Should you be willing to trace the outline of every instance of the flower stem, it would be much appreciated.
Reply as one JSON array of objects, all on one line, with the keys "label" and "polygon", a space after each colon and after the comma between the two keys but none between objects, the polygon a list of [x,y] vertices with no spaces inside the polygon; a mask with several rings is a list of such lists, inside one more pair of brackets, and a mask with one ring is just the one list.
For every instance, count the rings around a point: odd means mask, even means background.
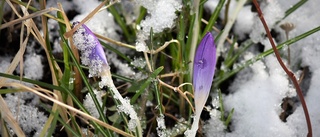
[{"label": "flower stem", "polygon": [[[101,74],[101,81],[99,84],[100,87],[106,86],[109,88],[113,95],[113,98],[119,101],[120,101],[121,104],[122,105],[117,107],[121,109],[120,111],[122,111],[128,115],[129,115],[130,119],[135,121],[132,121],[135,126],[137,133],[136,131],[136,136],[138,137],[142,137],[142,130],[139,117],[138,117],[136,112],[133,107],[130,103],[130,102],[124,99],[115,86],[112,79],[110,69],[104,69],[102,73]],[[127,125],[130,125],[130,121],[129,124]],[[130,127],[129,128],[130,130]]]}]

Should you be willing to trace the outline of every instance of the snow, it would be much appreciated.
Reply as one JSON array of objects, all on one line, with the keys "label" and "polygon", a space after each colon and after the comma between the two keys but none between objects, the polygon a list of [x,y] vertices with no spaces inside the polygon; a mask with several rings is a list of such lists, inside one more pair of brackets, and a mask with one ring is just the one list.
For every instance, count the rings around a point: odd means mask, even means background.
[{"label": "snow", "polygon": [[241,11],[240,11],[238,16],[234,25],[237,26],[234,29],[235,34],[237,35],[239,40],[240,40],[244,39],[246,34],[249,34],[252,30],[253,22],[255,15],[251,10],[252,6],[250,5],[246,6],[245,5]]},{"label": "snow", "polygon": [[12,57],[0,57],[0,65],[1,63],[0,68],[0,72],[5,73],[10,65],[11,63],[11,61]]},{"label": "snow", "polygon": [[[220,121],[221,112],[215,109],[213,109],[210,113],[211,120],[207,121],[204,126],[203,129],[204,127],[204,131],[206,135],[207,136],[216,137],[220,137],[225,136],[225,135],[224,131],[226,127],[225,126],[221,120]],[[215,134],[210,134],[210,133],[214,133]]]},{"label": "snow", "polygon": [[[320,136],[319,128],[320,124],[320,120],[319,113],[320,115],[319,100],[320,96],[319,92],[320,84],[319,78],[320,74],[320,64],[319,60],[320,56],[320,44],[319,46],[320,41],[319,37],[320,33],[318,32],[296,43],[291,46],[292,53],[291,55],[296,58],[293,63],[297,64],[301,60],[301,66],[305,67],[309,67],[310,71],[311,71],[312,75],[310,83],[310,87],[305,98],[308,108],[312,124],[314,136]],[[291,15],[286,18],[284,22],[291,22],[295,24],[296,28],[289,33],[290,37],[294,37],[311,29],[320,25],[320,15],[315,12],[319,5],[320,1],[307,1],[302,7],[297,10],[300,12],[295,12]],[[306,136],[307,132],[307,128],[303,111],[301,106],[298,106],[297,110],[293,114],[289,116],[287,120],[287,124],[293,129],[295,129],[294,132],[297,136]],[[285,2],[282,3],[285,5]]]},{"label": "snow", "polygon": [[26,78],[35,79],[33,80],[38,80],[42,78],[43,76],[43,65],[41,59],[42,61],[42,56],[34,53],[35,54],[30,54],[26,55],[26,57],[24,63],[24,74]]},{"label": "snow", "polygon": [[[136,79],[134,80],[139,80],[143,79],[147,77],[147,75],[140,71],[134,71],[129,65],[129,64],[124,62],[119,59],[115,53],[111,52],[109,53],[108,54],[108,60],[116,69],[117,67],[117,72],[115,72],[119,75],[127,76],[129,78]],[[133,60],[134,61],[130,64],[136,67],[140,67],[142,68],[146,66],[146,62],[140,58],[137,58]],[[120,81],[122,80],[117,79]]]},{"label": "snow", "polygon": [[144,68],[146,65],[146,63],[145,59],[144,59],[140,57],[136,58],[133,58],[135,59],[131,62],[131,66],[132,65],[138,68]]},{"label": "snow", "polygon": [[17,121],[22,129],[27,133],[29,133],[29,134],[34,131],[38,132],[41,131],[44,125],[47,120],[47,118],[44,114],[44,113],[39,111],[38,108],[31,104],[27,104],[26,105],[25,100],[21,99],[19,95],[18,94],[12,95],[14,94],[7,94],[5,100],[14,117],[17,118]]},{"label": "snow", "polygon": [[160,114],[162,115],[160,115],[156,118],[157,122],[157,126],[156,130],[157,128],[157,133],[159,137],[167,137],[168,135],[169,134],[165,131],[166,129],[164,115]]},{"label": "snow", "polygon": [[[106,37],[116,40],[120,40],[120,38],[117,32],[121,32],[120,28],[119,27],[114,21],[114,19],[111,13],[110,13],[106,10],[102,10],[93,16],[89,21],[85,23],[92,31],[93,32]],[[75,5],[78,12],[79,10],[80,14],[74,17],[74,19],[70,22],[80,21],[86,17],[92,10],[100,4],[101,3],[97,0],[74,0]]]},{"label": "snow", "polygon": [[[313,71],[312,77],[310,85],[310,89],[308,90],[308,94],[306,98],[306,103],[307,103],[311,121],[313,129],[313,135],[315,136],[319,136],[320,134],[320,129],[319,131],[320,123],[320,116],[319,118],[320,112],[320,108],[319,103],[320,93],[319,91],[320,87],[319,82],[320,84],[320,78],[319,80],[320,74],[320,68],[316,69],[318,70]],[[287,118],[287,124],[288,124],[290,128],[294,129],[294,133],[298,136],[306,136],[307,134],[307,127],[305,119],[304,113],[301,106],[299,106],[295,112]]]},{"label": "snow", "polygon": [[[236,83],[232,83],[236,85],[237,89],[233,94],[224,97],[225,109],[230,111],[233,107],[235,110],[232,121],[232,132],[227,134],[227,136],[240,136],[238,135],[247,136],[292,136],[292,132],[288,126],[280,120],[279,115],[281,112],[281,105],[282,100],[285,96],[286,91],[288,91],[288,81],[286,77],[283,72],[277,70],[281,70],[280,66],[274,62],[274,56],[270,56],[265,59],[266,63],[259,61],[249,67],[253,70],[252,71],[253,75],[248,81],[239,85]],[[247,53],[247,58],[251,58],[254,56]],[[249,126],[252,129],[248,130]]]},{"label": "snow", "polygon": [[105,86],[107,86],[109,88],[113,95],[113,98],[119,101],[121,104],[117,106],[118,111],[119,113],[122,112],[128,115],[129,115],[130,119],[128,125],[128,127],[130,131],[134,131],[136,127],[140,130],[140,120],[136,112],[133,107],[134,106],[130,104],[130,102],[129,98],[123,98],[115,86],[111,77],[111,74],[109,70],[108,70],[101,74],[101,81],[99,84],[100,88],[102,88]]},{"label": "snow", "polygon": [[148,13],[148,15],[145,19],[141,21],[140,27],[142,27],[142,30],[140,30],[137,37],[136,48],[137,51],[147,51],[147,47],[145,41],[146,40],[148,40],[150,33],[151,28],[152,28],[154,33],[159,33],[163,31],[165,29],[174,27],[174,21],[177,17],[175,11],[180,11],[182,7],[181,2],[181,0],[161,0],[157,1],[151,0],[136,0],[136,3],[146,8]]},{"label": "snow", "polygon": [[[272,29],[277,21],[280,21],[284,16],[284,14],[285,10],[281,9],[279,3],[278,5],[278,1],[266,1],[266,3],[259,4],[262,11],[265,21],[266,21],[269,28],[270,29]],[[266,34],[265,30],[258,16],[255,16],[252,28],[250,35],[251,40],[256,43],[263,41],[264,38]]]},{"label": "snow", "polygon": [[[286,75],[275,58],[273,54],[262,60],[257,62],[238,73],[235,80],[229,88],[230,92],[224,99],[224,103],[226,110],[230,112],[233,107],[235,110],[232,119],[231,132],[227,132],[221,133],[221,130],[217,130],[211,123],[216,123],[220,120],[214,117],[209,121],[205,127],[208,127],[206,135],[209,136],[213,135],[222,136],[300,136],[306,136],[308,132],[304,114],[300,102],[297,103],[298,107],[287,119],[287,122],[282,122],[279,117],[282,110],[280,106],[284,97],[289,97],[296,96],[295,90],[289,82]],[[295,65],[293,70],[295,74],[299,74],[297,68],[302,67],[309,67],[312,76],[309,89],[305,98],[311,118],[314,136],[320,136],[320,130],[317,129],[320,125],[320,110],[319,103],[320,93],[318,92],[320,80],[319,81],[320,71],[320,62],[319,64],[320,53],[319,42],[320,44],[319,32],[302,40],[290,45],[291,51],[291,63]],[[281,34],[280,42],[285,41],[284,32],[279,26],[286,22],[292,23],[297,27],[288,34],[290,39],[320,25],[320,15],[314,12],[320,3],[319,1],[308,1],[300,8],[278,24],[274,24],[284,16],[285,11],[298,1],[290,1],[270,0],[260,5],[270,29],[273,28]],[[255,13],[252,21],[248,16],[249,20],[238,18],[234,27],[235,33],[239,35],[250,33],[250,38],[255,42],[259,42],[265,46],[265,50],[270,49],[270,45],[268,41],[265,37],[265,33],[258,16]],[[253,58],[257,53],[249,50],[245,53],[244,61]],[[253,24],[251,29],[244,24]],[[249,10],[245,12],[252,16]],[[212,6],[216,3],[211,2]],[[284,57],[284,62],[287,62]]]},{"label": "snow", "polygon": [[[92,107],[95,106],[94,102],[91,95],[88,93],[85,97],[85,99],[83,101],[84,107],[88,110],[91,115],[92,116],[96,118],[100,118],[98,117],[100,116],[98,111],[96,107]],[[99,91],[95,89],[93,90],[94,92],[94,94],[97,99],[97,100],[99,104],[101,108],[103,104],[102,99],[103,94],[105,94],[105,91]],[[104,109],[104,114],[106,113],[106,109]]]}]

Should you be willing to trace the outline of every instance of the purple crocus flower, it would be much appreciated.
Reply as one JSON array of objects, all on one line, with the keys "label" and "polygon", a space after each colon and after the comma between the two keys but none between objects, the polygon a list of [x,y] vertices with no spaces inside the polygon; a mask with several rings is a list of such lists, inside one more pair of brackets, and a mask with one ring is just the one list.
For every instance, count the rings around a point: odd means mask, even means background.
[{"label": "purple crocus flower", "polygon": [[[89,66],[89,77],[96,76],[97,76],[101,77],[101,81],[99,83],[99,87],[102,88],[105,86],[108,86],[113,95],[113,98],[116,99],[121,102],[121,103],[122,104],[117,106],[119,112],[124,112],[124,113],[129,115],[130,119],[128,125],[129,130],[134,131],[137,126],[138,134],[138,135],[142,135],[142,131],[139,117],[138,117],[136,112],[131,104],[129,100],[123,98],[115,86],[112,79],[111,75],[110,68],[107,61],[106,56],[102,47],[96,36],[93,33],[87,26],[83,24],[83,25],[80,26],[78,30],[76,30],[73,36],[73,41],[74,43],[81,52],[82,54],[81,56],[82,64]],[[79,22],[74,22],[73,27],[79,24]]]},{"label": "purple crocus flower", "polygon": [[195,106],[197,112],[197,109],[202,109],[208,97],[212,83],[215,70],[216,62],[216,50],[213,37],[211,33],[209,31],[204,37],[198,47],[196,51],[195,57],[194,60],[193,78],[194,94]]},{"label": "purple crocus flower", "polygon": [[213,37],[211,33],[209,31],[204,37],[200,43],[196,51],[194,60],[193,77],[194,94],[195,110],[194,120],[191,129],[186,132],[185,135],[189,137],[194,137],[196,134],[197,129],[198,131],[198,125],[200,118],[201,113],[209,95],[212,83],[215,70],[216,62],[216,50]]},{"label": "purple crocus flower", "polygon": [[[107,61],[106,56],[102,47],[96,36],[93,33],[87,26],[83,24],[83,25],[80,26],[78,30],[76,30],[73,36],[73,41],[76,46],[81,52],[81,60],[83,65],[89,66],[89,77],[98,76],[99,76],[103,69],[109,68],[108,62]],[[79,22],[73,22],[73,27],[79,24]]]}]

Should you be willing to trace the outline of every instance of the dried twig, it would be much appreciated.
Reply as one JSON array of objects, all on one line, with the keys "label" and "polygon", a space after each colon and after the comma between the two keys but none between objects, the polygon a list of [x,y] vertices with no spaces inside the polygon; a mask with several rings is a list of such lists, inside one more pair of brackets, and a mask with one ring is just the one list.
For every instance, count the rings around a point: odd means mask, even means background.
[{"label": "dried twig", "polygon": [[306,103],[304,99],[302,91],[295,76],[293,72],[288,69],[283,62],[277,49],[275,44],[273,40],[270,32],[263,15],[258,3],[256,0],[253,0],[253,2],[256,8],[260,19],[264,27],[267,34],[269,40],[271,44],[276,57],[278,61],[281,66],[293,83],[296,89],[296,91],[298,95],[305,114],[306,122],[307,122],[308,132],[307,137],[312,137],[312,128],[310,119],[309,114]]}]

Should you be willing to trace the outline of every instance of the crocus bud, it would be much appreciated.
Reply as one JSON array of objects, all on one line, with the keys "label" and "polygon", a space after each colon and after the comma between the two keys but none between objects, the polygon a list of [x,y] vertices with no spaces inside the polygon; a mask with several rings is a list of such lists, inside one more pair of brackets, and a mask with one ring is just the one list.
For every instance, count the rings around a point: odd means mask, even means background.
[{"label": "crocus bud", "polygon": [[185,134],[189,137],[193,137],[195,136],[198,129],[198,125],[200,118],[201,113],[209,95],[212,83],[215,70],[216,62],[216,50],[213,37],[211,33],[208,32],[204,37],[200,43],[196,51],[194,60],[193,77],[194,94],[195,110],[194,120],[190,131],[189,129]]},{"label": "crocus bud", "polygon": [[[81,51],[81,60],[83,65],[89,66],[89,77],[98,76],[100,76],[100,74],[103,70],[104,69],[109,69],[109,66],[106,57],[105,53],[99,41],[95,35],[94,36],[93,32],[84,24],[80,26],[78,30],[76,30],[73,36],[73,42],[76,47]],[[73,22],[73,27],[80,23],[78,22]]]},{"label": "crocus bud", "polygon": [[[119,112],[124,112],[124,113],[129,115],[130,119],[128,125],[129,130],[134,131],[136,127],[137,128],[138,134],[142,136],[142,131],[139,117],[137,115],[133,107],[128,99],[124,99],[119,92],[115,86],[112,79],[111,75],[110,68],[107,61],[106,56],[102,47],[100,43],[97,38],[92,32],[86,25],[81,25],[78,30],[76,30],[73,36],[73,41],[74,43],[81,52],[82,54],[81,56],[82,64],[89,66],[89,77],[96,76],[97,76],[101,77],[101,81],[99,83],[99,87],[102,88],[105,86],[108,86],[113,95],[114,99],[118,100],[121,104],[117,106]],[[80,23],[79,22],[75,22],[74,21],[73,26],[74,26]]]}]

